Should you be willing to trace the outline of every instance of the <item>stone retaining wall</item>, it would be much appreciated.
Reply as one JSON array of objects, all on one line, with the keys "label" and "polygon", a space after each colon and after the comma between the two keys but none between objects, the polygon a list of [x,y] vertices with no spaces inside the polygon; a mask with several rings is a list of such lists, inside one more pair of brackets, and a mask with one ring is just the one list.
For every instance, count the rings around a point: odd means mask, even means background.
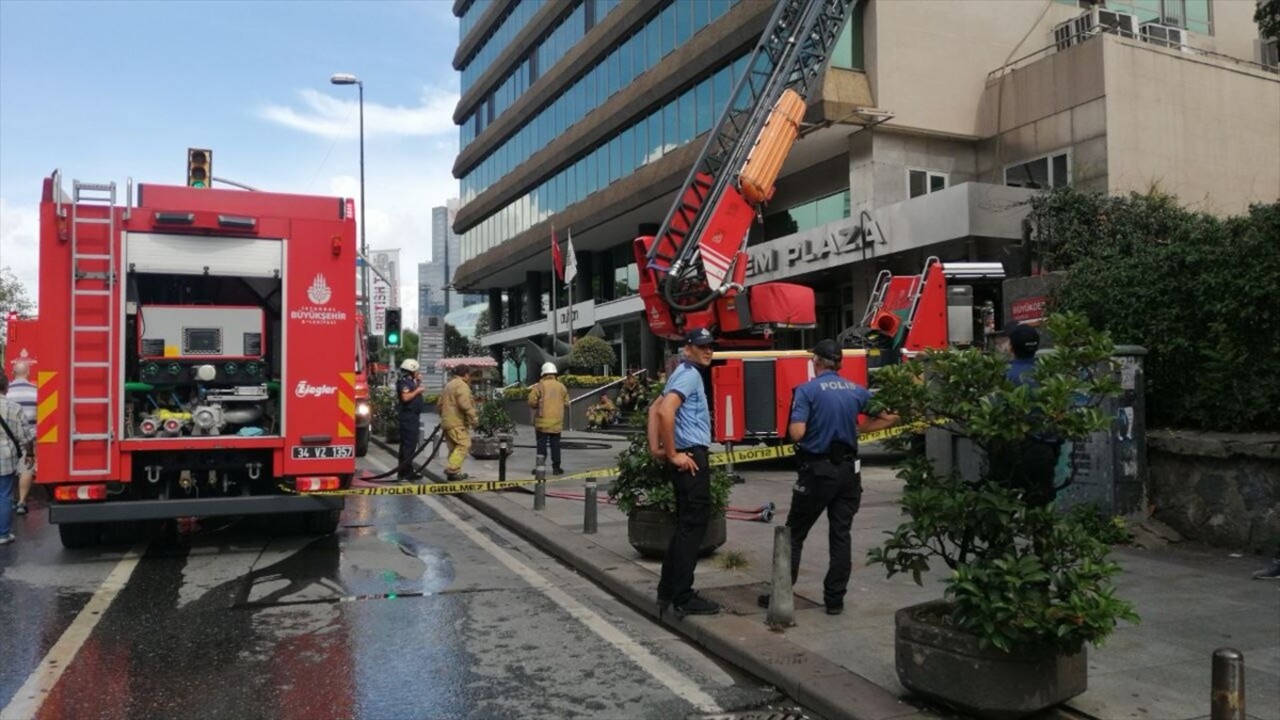
[{"label": "stone retaining wall", "polygon": [[1280,553],[1280,434],[1240,434],[1153,430],[1148,433],[1149,476],[1147,493],[1153,517],[1175,529],[1189,539],[1218,546],[1260,553]]}]

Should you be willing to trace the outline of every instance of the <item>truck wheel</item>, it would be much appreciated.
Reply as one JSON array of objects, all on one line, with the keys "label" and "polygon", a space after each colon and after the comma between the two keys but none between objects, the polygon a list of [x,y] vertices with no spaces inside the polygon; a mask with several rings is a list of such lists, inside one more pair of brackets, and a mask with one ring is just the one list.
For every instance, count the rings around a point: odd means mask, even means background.
[{"label": "truck wheel", "polygon": [[96,523],[64,524],[58,524],[60,538],[64,548],[71,549],[88,548],[96,546],[99,542],[101,534],[101,526]]},{"label": "truck wheel", "polygon": [[307,513],[304,520],[304,529],[307,534],[320,535],[326,535],[333,534],[338,528],[341,512],[340,510],[326,510]]},{"label": "truck wheel", "polygon": [[356,428],[355,452],[357,457],[363,457],[367,455],[370,442],[370,428],[367,426]]}]

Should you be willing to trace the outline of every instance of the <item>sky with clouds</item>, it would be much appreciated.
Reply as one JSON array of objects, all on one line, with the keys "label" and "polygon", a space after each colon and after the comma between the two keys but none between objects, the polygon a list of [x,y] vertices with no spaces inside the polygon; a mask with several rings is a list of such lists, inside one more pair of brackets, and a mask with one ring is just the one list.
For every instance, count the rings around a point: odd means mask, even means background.
[{"label": "sky with clouds", "polygon": [[0,267],[8,266],[37,298],[37,212],[42,179],[60,167],[68,190],[72,178],[93,182],[117,181],[123,197],[124,181],[183,184],[187,147],[212,148],[214,175],[266,190],[354,197],[359,198],[359,132],[356,87],[330,85],[332,73],[352,73],[364,82],[367,233],[370,250],[401,247],[401,301],[406,321],[417,317],[417,263],[430,260],[431,209],[459,193],[451,168],[458,149],[458,131],[451,118],[458,99],[459,75],[451,66],[459,29],[450,0],[351,2],[308,1],[60,2],[0,0]]}]

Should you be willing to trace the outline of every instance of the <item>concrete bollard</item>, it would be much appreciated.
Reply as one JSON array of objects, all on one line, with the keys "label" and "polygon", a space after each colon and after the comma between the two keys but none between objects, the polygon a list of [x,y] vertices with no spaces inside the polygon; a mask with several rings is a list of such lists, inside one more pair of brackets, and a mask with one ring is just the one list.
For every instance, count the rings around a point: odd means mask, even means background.
[{"label": "concrete bollard", "polygon": [[771,593],[769,606],[765,622],[770,625],[793,626],[795,614],[791,567],[791,529],[784,525],[775,527]]},{"label": "concrete bollard", "polygon": [[533,508],[536,512],[545,510],[546,500],[546,486],[545,482],[546,476],[546,455],[537,455],[534,473],[535,478],[534,493],[534,504]]},{"label": "concrete bollard", "polygon": [[597,500],[597,485],[595,479],[589,479],[586,483],[585,487],[584,506],[584,517],[583,530],[584,534],[595,534],[597,531],[598,507]]},{"label": "concrete bollard", "polygon": [[1210,720],[1246,720],[1245,685],[1245,672],[1243,655],[1238,650],[1223,647],[1214,651],[1212,658],[1211,707]]}]

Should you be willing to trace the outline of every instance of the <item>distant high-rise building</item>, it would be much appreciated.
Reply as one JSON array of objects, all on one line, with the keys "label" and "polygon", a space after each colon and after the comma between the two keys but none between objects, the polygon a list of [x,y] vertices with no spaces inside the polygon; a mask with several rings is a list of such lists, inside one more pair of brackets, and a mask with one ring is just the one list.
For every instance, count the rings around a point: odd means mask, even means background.
[{"label": "distant high-rise building", "polygon": [[447,200],[446,205],[432,208],[432,261],[419,265],[419,300],[420,314],[424,316],[436,315],[443,316],[466,306],[485,301],[482,295],[465,295],[451,289],[454,272],[460,263],[460,237],[452,231],[452,224],[460,202],[455,198]]}]

